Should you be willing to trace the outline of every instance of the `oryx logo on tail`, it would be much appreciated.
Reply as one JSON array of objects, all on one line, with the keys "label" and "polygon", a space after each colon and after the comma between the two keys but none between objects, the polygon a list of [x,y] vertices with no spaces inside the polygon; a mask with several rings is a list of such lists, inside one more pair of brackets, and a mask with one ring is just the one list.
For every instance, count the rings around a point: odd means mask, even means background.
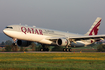
[{"label": "oryx logo on tail", "polygon": [[102,18],[98,17],[97,18],[89,30],[85,35],[97,35],[98,33],[99,28]]}]

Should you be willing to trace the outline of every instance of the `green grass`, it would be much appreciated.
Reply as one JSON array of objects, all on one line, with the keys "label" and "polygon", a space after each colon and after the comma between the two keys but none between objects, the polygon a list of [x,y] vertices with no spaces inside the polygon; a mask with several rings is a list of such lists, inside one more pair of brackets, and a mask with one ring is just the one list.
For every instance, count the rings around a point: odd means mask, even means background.
[{"label": "green grass", "polygon": [[100,70],[104,70],[105,68],[105,53],[0,53],[0,69],[7,70],[7,69],[12,70],[65,70],[63,69],[68,70],[97,70],[95,69]]}]

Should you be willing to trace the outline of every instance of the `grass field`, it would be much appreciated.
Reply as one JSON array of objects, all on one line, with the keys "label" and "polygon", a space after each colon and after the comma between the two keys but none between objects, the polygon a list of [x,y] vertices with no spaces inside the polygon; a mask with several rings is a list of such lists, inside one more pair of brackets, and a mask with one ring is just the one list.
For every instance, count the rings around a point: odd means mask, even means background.
[{"label": "grass field", "polygon": [[0,70],[8,70],[6,69],[11,70],[105,70],[105,53],[94,53],[96,52],[92,53],[29,53],[25,52],[27,53],[0,53]]}]

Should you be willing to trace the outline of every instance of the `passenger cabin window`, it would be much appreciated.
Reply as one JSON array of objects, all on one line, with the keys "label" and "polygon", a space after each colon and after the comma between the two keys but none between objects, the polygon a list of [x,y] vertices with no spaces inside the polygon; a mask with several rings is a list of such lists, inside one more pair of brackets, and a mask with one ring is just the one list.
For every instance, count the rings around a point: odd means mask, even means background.
[{"label": "passenger cabin window", "polygon": [[5,27],[8,28],[13,29],[13,27]]}]

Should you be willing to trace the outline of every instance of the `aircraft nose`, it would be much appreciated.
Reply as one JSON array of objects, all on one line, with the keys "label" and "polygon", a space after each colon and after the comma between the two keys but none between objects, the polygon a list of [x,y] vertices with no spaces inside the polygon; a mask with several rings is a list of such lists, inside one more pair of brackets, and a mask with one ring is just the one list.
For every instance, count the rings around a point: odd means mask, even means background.
[{"label": "aircraft nose", "polygon": [[5,30],[4,28],[3,33],[6,34],[7,32],[6,28]]},{"label": "aircraft nose", "polygon": [[3,33],[5,33],[5,29],[4,28]]},{"label": "aircraft nose", "polygon": [[11,30],[5,29],[3,31],[4,34],[10,37],[12,34],[10,31]]}]

